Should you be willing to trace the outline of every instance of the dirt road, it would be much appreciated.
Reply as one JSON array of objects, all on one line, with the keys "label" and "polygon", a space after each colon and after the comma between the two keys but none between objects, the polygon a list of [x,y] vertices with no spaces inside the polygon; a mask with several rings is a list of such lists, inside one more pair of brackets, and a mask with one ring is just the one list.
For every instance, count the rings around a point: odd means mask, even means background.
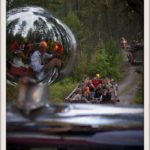
[{"label": "dirt road", "polygon": [[123,65],[123,67],[125,71],[125,76],[124,80],[119,83],[118,95],[120,100],[121,101],[117,104],[132,104],[133,102],[138,89],[139,84],[142,82],[142,75],[136,71],[139,69],[139,66],[134,66],[130,64],[127,62],[126,61]]}]

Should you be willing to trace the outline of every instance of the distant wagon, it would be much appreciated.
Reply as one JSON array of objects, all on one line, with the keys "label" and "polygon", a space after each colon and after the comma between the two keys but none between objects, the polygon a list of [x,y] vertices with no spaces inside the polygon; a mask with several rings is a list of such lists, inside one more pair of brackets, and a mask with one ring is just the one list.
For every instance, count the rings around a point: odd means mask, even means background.
[{"label": "distant wagon", "polygon": [[144,58],[144,45],[140,43],[131,42],[131,43],[128,48],[128,52],[127,55],[128,61],[132,64],[143,64]]},{"label": "distant wagon", "polygon": [[[91,97],[88,98],[83,95],[82,91],[79,90],[79,89],[81,85],[82,84],[78,84],[74,89],[65,99],[67,103],[92,103],[96,104],[94,103],[105,104],[114,104],[118,102],[119,102],[118,93],[117,94],[118,89],[118,85],[117,84],[113,84],[111,88],[109,89],[107,89],[111,91],[108,96],[107,96],[103,94],[99,97],[97,98],[93,97],[95,96]],[[104,88],[102,92],[104,93],[106,89]]]}]

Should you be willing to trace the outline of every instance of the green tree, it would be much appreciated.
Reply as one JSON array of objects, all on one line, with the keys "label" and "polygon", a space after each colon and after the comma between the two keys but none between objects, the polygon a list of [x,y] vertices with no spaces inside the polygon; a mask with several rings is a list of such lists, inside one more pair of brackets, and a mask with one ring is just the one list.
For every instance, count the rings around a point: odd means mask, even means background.
[{"label": "green tree", "polygon": [[67,15],[67,16],[63,18],[65,19],[63,19],[65,23],[69,26],[75,35],[78,41],[82,42],[84,38],[85,34],[86,33],[85,28],[76,14],[71,10],[70,10]]},{"label": "green tree", "polygon": [[112,39],[106,44],[105,45],[105,49],[107,57],[106,59],[109,65],[108,68],[108,75],[113,77],[119,79],[122,77],[121,72],[122,72],[121,69],[121,65],[123,61],[123,57],[120,49],[117,45],[115,41]]},{"label": "green tree", "polygon": [[[100,44],[99,43],[95,51],[95,52],[91,57],[91,59],[88,64],[89,64],[88,67],[88,74],[93,77],[93,75],[94,77],[96,73],[100,73],[101,77],[105,77],[107,74],[108,69],[107,69],[109,65],[109,62],[107,60],[107,55],[102,43]],[[102,44],[102,47],[101,45]]]},{"label": "green tree", "polygon": [[86,50],[81,50],[81,53],[79,54],[78,55],[74,70],[73,71],[73,77],[76,79],[74,80],[81,81],[81,79],[82,79],[84,74],[88,74],[88,64],[87,66],[88,62],[88,57],[86,52],[84,51]]},{"label": "green tree", "polygon": [[110,40],[107,44],[99,43],[95,52],[91,57],[91,61],[89,62],[88,69],[88,73],[90,76],[94,76],[96,73],[100,73],[102,77],[106,77],[106,76],[115,78],[116,79],[120,79],[122,77],[121,68],[122,60],[122,56],[120,51],[116,44],[113,40]]}]

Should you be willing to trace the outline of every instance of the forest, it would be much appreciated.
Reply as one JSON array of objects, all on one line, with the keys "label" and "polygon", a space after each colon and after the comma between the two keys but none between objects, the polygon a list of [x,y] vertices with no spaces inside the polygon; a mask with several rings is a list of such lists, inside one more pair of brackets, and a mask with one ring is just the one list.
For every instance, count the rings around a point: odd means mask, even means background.
[{"label": "forest", "polygon": [[[117,81],[121,81],[125,77],[124,70],[122,65],[125,60],[126,59],[120,46],[120,41],[121,37],[125,37],[129,43],[131,40],[142,41],[144,37],[144,0],[79,0],[7,0],[7,12],[11,9],[19,7],[28,6],[39,6],[44,8],[51,12],[55,16],[62,21],[71,29],[75,36],[77,41],[77,55],[76,62],[74,66],[73,70],[70,75],[63,80],[49,87],[50,88],[51,98],[53,103],[64,102],[64,98],[74,89],[78,82],[80,82],[85,74],[92,78],[98,72],[102,78],[108,77],[112,78]],[[7,99],[16,99],[17,95],[17,90],[12,92],[12,87],[7,84]],[[139,96],[143,97],[143,90],[140,86],[141,92],[140,90],[141,95]]]}]

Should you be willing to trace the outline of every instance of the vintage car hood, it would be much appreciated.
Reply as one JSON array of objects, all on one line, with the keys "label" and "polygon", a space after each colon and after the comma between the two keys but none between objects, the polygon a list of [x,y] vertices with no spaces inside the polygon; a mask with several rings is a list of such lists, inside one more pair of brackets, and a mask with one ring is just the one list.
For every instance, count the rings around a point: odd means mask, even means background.
[{"label": "vintage car hood", "polygon": [[[16,105],[9,105],[7,109],[7,124],[16,125],[21,125],[28,128],[38,126],[40,127],[45,126],[57,126],[65,126],[69,127],[74,126],[84,126],[90,127],[94,129],[106,130],[119,129],[140,128],[143,128],[143,123],[144,113],[143,106],[139,106],[133,105],[129,106],[111,105],[106,105],[74,104],[61,104],[57,105],[48,105],[47,107],[32,111],[30,115],[26,115],[20,112],[15,106]],[[81,127],[80,130],[82,130]]]},{"label": "vintage car hood", "polygon": [[130,145],[143,146],[144,136],[144,110],[142,105],[132,105],[128,106],[114,105],[75,104],[67,104],[51,105],[47,105],[47,107],[35,110],[29,115],[24,114],[19,110],[18,110],[14,104],[10,104],[7,108],[7,141],[9,144],[28,143],[32,144],[36,143],[36,146],[41,143],[42,144],[54,144],[53,141],[57,143],[66,142],[66,140],[74,143],[92,143],[100,144]]}]

